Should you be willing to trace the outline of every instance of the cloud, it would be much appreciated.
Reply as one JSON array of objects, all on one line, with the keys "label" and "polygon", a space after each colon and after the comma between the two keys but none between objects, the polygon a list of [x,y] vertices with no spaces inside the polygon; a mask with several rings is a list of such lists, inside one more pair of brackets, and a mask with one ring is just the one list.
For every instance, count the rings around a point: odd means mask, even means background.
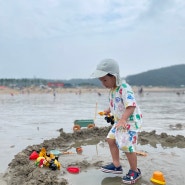
[{"label": "cloud", "polygon": [[[131,73],[135,73],[149,69],[161,67],[183,61],[185,62],[185,55],[183,49],[185,46],[185,0],[94,0],[90,1],[80,0],[34,0],[30,1],[20,0],[15,1],[9,0],[0,0],[0,50],[1,76],[22,76],[59,77],[66,78],[83,76],[87,78],[92,71],[91,67],[95,66],[95,60],[97,62],[103,58],[114,58],[121,62],[121,66],[124,70],[121,75],[125,76]],[[83,65],[86,70],[81,70]],[[73,65],[74,71],[70,70]]]},{"label": "cloud", "polygon": [[26,1],[22,0],[16,1],[7,0],[5,1],[1,1],[0,12],[1,33],[8,38],[16,37],[23,38],[44,38],[58,36],[88,33],[95,33],[100,34],[104,33],[109,32],[108,30],[115,32],[128,27],[134,24],[134,22],[141,13],[145,10],[147,5],[146,0],[136,1],[132,0],[128,1],[130,2],[117,0],[115,1],[95,0],[91,1],[77,0],[78,1],[66,0],[62,1],[52,0]]}]

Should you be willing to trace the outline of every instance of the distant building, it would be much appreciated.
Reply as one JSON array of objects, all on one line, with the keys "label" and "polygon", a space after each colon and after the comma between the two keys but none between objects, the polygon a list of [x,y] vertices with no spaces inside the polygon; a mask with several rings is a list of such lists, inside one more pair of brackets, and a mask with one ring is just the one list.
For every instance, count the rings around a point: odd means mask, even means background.
[{"label": "distant building", "polygon": [[48,87],[53,88],[55,88],[64,87],[64,83],[58,82],[49,82],[47,83]]}]

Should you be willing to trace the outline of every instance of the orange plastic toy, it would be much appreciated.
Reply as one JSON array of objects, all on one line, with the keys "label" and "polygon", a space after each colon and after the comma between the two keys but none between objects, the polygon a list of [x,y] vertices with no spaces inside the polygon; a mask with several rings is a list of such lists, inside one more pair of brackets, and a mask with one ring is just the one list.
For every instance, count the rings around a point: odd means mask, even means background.
[{"label": "orange plastic toy", "polygon": [[77,147],[76,150],[77,153],[80,154],[84,151],[83,150],[82,147]]},{"label": "orange plastic toy", "polygon": [[157,185],[165,185],[166,183],[163,173],[159,171],[155,171],[153,174],[152,178],[150,180],[151,182]]}]

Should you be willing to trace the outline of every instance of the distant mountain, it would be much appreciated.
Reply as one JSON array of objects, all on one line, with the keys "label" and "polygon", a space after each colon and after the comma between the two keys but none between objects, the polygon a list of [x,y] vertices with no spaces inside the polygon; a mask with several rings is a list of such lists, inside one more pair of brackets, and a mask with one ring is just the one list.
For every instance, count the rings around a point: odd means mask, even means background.
[{"label": "distant mountain", "polygon": [[181,64],[177,65],[166,67],[148,71],[134,75],[130,75],[125,78],[125,79],[130,85],[143,86],[157,86],[174,87],[178,87],[184,85],[185,87],[185,64]]},{"label": "distant mountain", "polygon": [[[179,87],[183,85],[185,86],[185,64],[179,64],[181,65],[176,65],[153,70],[151,70],[134,75],[130,75],[123,79],[126,80],[130,85],[141,86],[153,86],[174,87]],[[79,79],[61,80],[43,79],[39,79],[33,78],[35,79],[0,79],[0,86],[19,87],[19,88],[33,86],[31,85],[40,86],[45,86],[50,82],[52,82],[63,83],[65,88],[70,87],[102,87],[102,86],[101,82],[97,79]]]}]

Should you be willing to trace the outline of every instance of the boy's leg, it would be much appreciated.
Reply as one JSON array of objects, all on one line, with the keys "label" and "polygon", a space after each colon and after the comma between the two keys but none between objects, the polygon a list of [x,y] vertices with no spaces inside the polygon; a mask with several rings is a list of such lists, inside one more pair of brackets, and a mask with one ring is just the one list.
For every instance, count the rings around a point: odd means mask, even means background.
[{"label": "boy's leg", "polygon": [[107,139],[109,146],[112,158],[112,160],[113,162],[104,166],[101,167],[101,171],[105,172],[106,173],[121,174],[123,172],[122,167],[120,164],[119,157],[119,150],[116,144],[114,139],[107,138],[109,139]]},{"label": "boy's leg", "polygon": [[135,152],[130,153],[126,152],[128,153],[125,153],[129,162],[130,166],[130,169],[128,173],[124,176],[123,177],[123,183],[128,184],[133,184],[137,182],[141,177],[141,172],[139,168],[137,168],[137,157]]},{"label": "boy's leg", "polygon": [[130,153],[126,152],[124,153],[126,154],[130,167],[130,169],[134,171],[138,172],[137,163],[137,156],[135,152]]},{"label": "boy's leg", "polygon": [[108,144],[109,144],[109,148],[111,153],[113,164],[116,166],[114,167],[119,167],[120,165],[119,154],[119,150],[116,144],[115,139],[113,139],[107,138]]}]

